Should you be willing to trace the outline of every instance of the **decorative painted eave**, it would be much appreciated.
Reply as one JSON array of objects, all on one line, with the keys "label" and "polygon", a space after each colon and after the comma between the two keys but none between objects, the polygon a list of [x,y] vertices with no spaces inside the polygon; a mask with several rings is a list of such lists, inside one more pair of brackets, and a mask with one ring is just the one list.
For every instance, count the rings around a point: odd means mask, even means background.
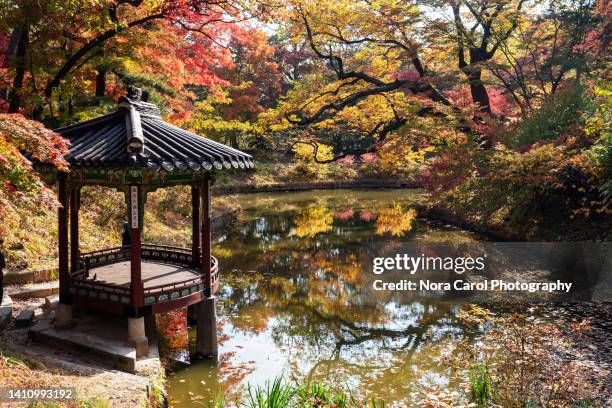
[{"label": "decorative painted eave", "polygon": [[136,88],[131,88],[126,96],[120,97],[117,111],[97,118],[54,130],[70,141],[70,147],[65,157],[72,168],[114,168],[118,167],[145,168],[152,171],[203,171],[237,168],[245,169],[254,167],[252,156],[243,152],[169,124],[161,118],[159,107],[147,101],[147,94]]}]

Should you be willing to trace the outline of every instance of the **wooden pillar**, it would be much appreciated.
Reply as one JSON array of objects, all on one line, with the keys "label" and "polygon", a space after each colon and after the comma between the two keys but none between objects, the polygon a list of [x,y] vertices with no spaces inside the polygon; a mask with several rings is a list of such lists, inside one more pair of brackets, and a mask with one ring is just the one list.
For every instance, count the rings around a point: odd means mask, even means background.
[{"label": "wooden pillar", "polygon": [[141,225],[141,199],[141,187],[138,185],[131,185],[129,190],[130,232],[131,264],[130,299],[131,306],[135,309],[143,306],[144,292],[143,284],[141,276]]},{"label": "wooden pillar", "polygon": [[79,220],[80,198],[80,187],[75,187],[70,189],[70,258],[71,272],[73,273],[78,269],[79,253]]},{"label": "wooden pillar", "polygon": [[205,296],[211,296],[211,193],[210,189],[211,185],[211,179],[207,177],[202,188],[202,199],[203,213],[201,214],[202,222],[202,226],[201,230],[202,234],[201,243],[202,241],[202,253],[201,260],[202,274]]},{"label": "wooden pillar", "polygon": [[191,186],[192,200],[192,254],[193,264],[194,268],[198,268],[201,264],[200,253],[200,236],[201,232],[200,230],[201,226],[200,205],[200,193],[198,187],[194,185]]},{"label": "wooden pillar", "polygon": [[68,216],[69,206],[66,175],[65,173],[58,173],[58,200],[60,205],[58,209],[58,263],[59,275],[60,295],[55,324],[55,329],[66,329],[74,326],[72,310],[72,299],[69,291],[70,285],[69,256],[68,229]]},{"label": "wooden pillar", "polygon": [[204,288],[204,293],[203,298],[198,304],[196,334],[196,353],[205,356],[212,357],[216,362],[218,353],[216,321],[216,300],[211,290],[211,191],[210,191],[212,180],[208,175],[202,188],[202,239],[202,277]]},{"label": "wooden pillar", "polygon": [[67,187],[66,174],[62,173],[58,173],[58,199],[59,203],[58,214],[58,253],[59,257],[58,262],[59,275],[60,293],[60,303],[72,303],[68,301],[69,291],[69,282],[70,278],[69,273],[68,224],[68,212],[69,206],[67,194]]}]

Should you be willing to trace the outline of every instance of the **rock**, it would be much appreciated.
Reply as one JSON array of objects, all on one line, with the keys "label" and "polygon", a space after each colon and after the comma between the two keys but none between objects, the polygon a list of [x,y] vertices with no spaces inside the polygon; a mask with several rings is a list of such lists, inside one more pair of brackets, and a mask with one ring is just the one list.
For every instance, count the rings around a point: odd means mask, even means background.
[{"label": "rock", "polygon": [[48,311],[54,310],[59,302],[59,295],[50,295],[45,298],[45,302],[42,308]]},{"label": "rock", "polygon": [[28,327],[32,325],[34,316],[34,310],[32,309],[23,309],[19,314],[15,320],[15,326],[18,327]]}]

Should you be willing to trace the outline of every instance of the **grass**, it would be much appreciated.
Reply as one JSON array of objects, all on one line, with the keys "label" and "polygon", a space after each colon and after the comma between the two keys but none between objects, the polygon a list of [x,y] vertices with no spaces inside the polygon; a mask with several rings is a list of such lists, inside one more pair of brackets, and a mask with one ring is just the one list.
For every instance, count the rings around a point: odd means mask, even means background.
[{"label": "grass", "polygon": [[312,384],[308,385],[303,385],[298,388],[296,393],[299,403],[298,405],[306,407],[318,407],[322,405],[326,406],[327,405],[339,408],[345,408],[358,405],[357,401],[349,389],[340,389],[320,384]]},{"label": "grass", "polygon": [[469,371],[468,376],[471,388],[470,398],[472,402],[476,404],[477,407],[486,407],[491,402],[495,402],[497,394],[494,387],[492,379],[489,374],[486,366],[481,364],[476,366]]},{"label": "grass", "polygon": [[[272,381],[266,382],[264,386],[247,385],[247,399],[237,406],[245,408],[322,408],[327,407],[332,408],[361,408],[367,406],[371,408],[385,408],[385,403],[381,400],[372,400],[368,403],[363,403],[357,400],[348,388],[339,388],[317,383],[313,384],[288,383],[283,377],[279,376]],[[216,394],[212,402],[206,403],[199,401],[193,401],[194,405],[210,408],[222,408],[227,406],[222,394]]]},{"label": "grass", "polygon": [[281,408],[288,407],[295,394],[295,389],[289,384],[284,381],[282,377],[278,377],[272,382],[266,382],[265,387],[257,387],[253,389],[249,384],[248,389],[248,397],[246,407],[251,408]]},{"label": "grass", "polygon": [[[361,401],[356,398],[348,386],[344,387],[336,387],[317,383],[309,384],[291,383],[284,380],[281,375],[272,381],[266,382],[264,386],[247,386],[247,400],[239,405],[244,408],[362,408],[385,408],[385,401],[381,399],[372,399],[368,401]],[[207,405],[197,400],[196,404],[210,408],[222,408],[226,405],[222,396],[218,395]]]},{"label": "grass", "polygon": [[110,408],[109,402],[105,400],[98,397],[94,397],[90,398],[86,398],[75,401],[68,404],[49,401],[39,401],[33,402],[27,407],[32,408],[62,408],[66,407],[83,408]]}]

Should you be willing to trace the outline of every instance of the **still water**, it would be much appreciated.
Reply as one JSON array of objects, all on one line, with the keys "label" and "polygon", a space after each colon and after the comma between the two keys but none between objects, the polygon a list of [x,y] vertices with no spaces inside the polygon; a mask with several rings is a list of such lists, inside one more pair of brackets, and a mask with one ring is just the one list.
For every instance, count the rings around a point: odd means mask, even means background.
[{"label": "still water", "polygon": [[359,251],[369,242],[467,242],[483,240],[481,236],[420,217],[413,205],[424,202],[420,190],[334,190],[291,193],[251,194],[237,197],[243,209],[239,222],[215,243],[213,253],[219,259],[222,285],[218,293],[219,361],[217,365],[202,360],[169,375],[168,383],[170,404],[174,407],[188,407],[198,400],[206,407],[213,396],[222,394],[226,401],[239,401],[248,385],[260,385],[282,374],[289,379],[316,381],[352,387],[363,398],[383,398],[387,401],[419,402],[425,389],[431,386],[447,387],[449,374],[442,357],[445,347],[462,335],[462,329],[455,317],[458,310],[456,306],[433,300],[399,298],[390,292],[376,292],[371,289],[372,274],[362,271]]}]

